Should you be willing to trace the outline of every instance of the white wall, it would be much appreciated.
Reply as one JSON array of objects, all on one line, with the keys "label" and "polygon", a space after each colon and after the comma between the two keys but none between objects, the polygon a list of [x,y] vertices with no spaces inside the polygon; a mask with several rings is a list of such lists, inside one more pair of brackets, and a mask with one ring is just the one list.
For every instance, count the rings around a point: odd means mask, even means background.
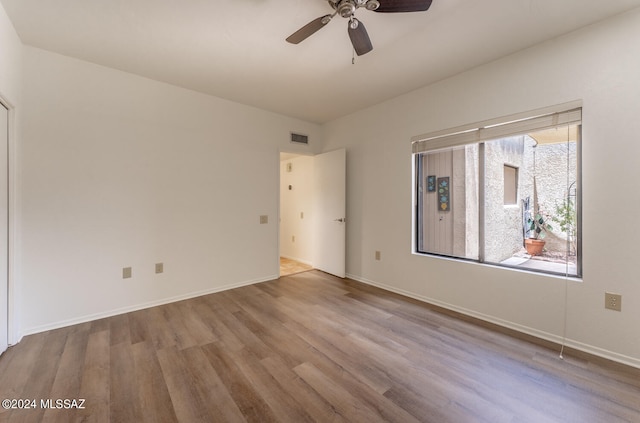
[{"label": "white wall", "polygon": [[0,96],[7,101],[11,102],[14,108],[20,98],[21,84],[21,43],[2,5],[0,3]]},{"label": "white wall", "polygon": [[9,341],[12,345],[20,340],[19,319],[19,309],[20,285],[17,281],[20,276],[20,270],[16,265],[19,252],[19,237],[15,236],[19,230],[20,222],[19,203],[20,199],[18,190],[16,189],[19,175],[19,165],[18,160],[20,143],[18,141],[20,136],[19,123],[21,112],[22,72],[22,44],[2,5],[0,3],[0,98],[9,108],[9,172],[10,232],[9,247],[10,253],[9,274]]},{"label": "white wall", "polygon": [[[319,139],[319,126],[25,46],[24,51],[23,175],[22,184],[23,209],[22,254],[23,332],[29,333],[144,306],[277,277],[278,273],[277,219],[278,211],[279,150],[286,147],[290,152],[289,131],[308,133],[312,144]],[[122,267],[133,266],[133,279],[122,279]],[[164,274],[154,275],[154,263],[164,262]],[[259,215],[269,215],[269,224],[259,225]]]},{"label": "white wall", "polygon": [[[412,184],[410,138],[416,135],[575,100],[583,100],[583,214],[584,278],[582,282],[567,281],[567,319],[566,334],[570,345],[640,367],[640,279],[636,268],[640,227],[637,223],[640,198],[637,194],[640,176],[638,135],[640,131],[640,42],[640,13],[639,9],[494,62],[327,124],[325,128],[325,151],[345,146],[348,150],[348,198],[347,273],[354,278],[374,283],[520,330],[557,341],[562,338],[565,303],[565,281],[559,278],[411,254],[412,230]],[[623,312],[615,312],[604,309],[604,291],[622,293]],[[382,251],[382,261],[374,261],[374,250]]]},{"label": "white wall", "polygon": [[[280,194],[281,198],[280,205],[280,256],[295,260],[312,265],[313,249],[313,211],[314,189],[313,184],[314,158],[310,156],[299,156],[281,162]],[[289,173],[286,168],[288,164],[292,165]],[[295,236],[295,241],[291,238]]]}]

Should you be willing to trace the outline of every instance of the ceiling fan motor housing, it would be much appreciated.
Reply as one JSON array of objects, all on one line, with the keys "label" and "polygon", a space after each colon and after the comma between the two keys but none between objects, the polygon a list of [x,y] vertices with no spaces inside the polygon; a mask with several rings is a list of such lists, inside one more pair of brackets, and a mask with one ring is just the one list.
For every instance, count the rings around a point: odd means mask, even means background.
[{"label": "ceiling fan motor housing", "polygon": [[356,8],[355,4],[351,1],[342,1],[338,6],[337,12],[344,18],[348,18],[352,16],[355,12]]},{"label": "ceiling fan motor housing", "polygon": [[334,8],[339,15],[344,18],[349,18],[353,16],[357,8],[364,7],[368,10],[376,10],[380,5],[379,0],[328,0],[329,4]]}]

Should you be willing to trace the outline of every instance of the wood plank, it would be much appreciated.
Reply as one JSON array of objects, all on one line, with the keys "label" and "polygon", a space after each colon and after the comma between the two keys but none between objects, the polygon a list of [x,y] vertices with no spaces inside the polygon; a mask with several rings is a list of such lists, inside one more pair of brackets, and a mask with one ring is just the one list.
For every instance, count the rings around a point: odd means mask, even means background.
[{"label": "wood plank", "polygon": [[297,400],[295,396],[290,395],[282,385],[282,381],[275,379],[266,369],[262,364],[259,357],[255,355],[252,351],[246,349],[235,355],[235,360],[239,369],[260,394],[262,398],[272,411],[275,417],[275,421],[288,422],[313,422],[314,420]]},{"label": "wood plank", "polygon": [[145,310],[141,310],[133,312],[127,314],[129,330],[129,337],[131,344],[134,344],[147,341],[151,341],[152,337],[147,323],[146,315],[147,311]]},{"label": "wood plank", "polygon": [[140,399],[138,396],[137,380],[135,378],[135,365],[131,343],[122,342],[111,346],[110,351],[110,391],[109,395],[110,413],[112,421],[130,422],[142,420],[142,412]]},{"label": "wood plank", "polygon": [[365,389],[355,391],[346,389],[342,384],[340,379],[332,378],[327,375],[310,363],[303,363],[293,370],[317,392],[329,402],[337,413],[349,421],[375,422],[379,421],[402,422],[418,422],[418,420],[402,409],[392,405],[384,396],[376,401],[367,401],[367,397],[364,393]]},{"label": "wood plank", "polygon": [[202,348],[205,355],[213,367],[216,371],[243,415],[249,421],[254,421],[273,422],[277,421],[275,416],[268,404],[264,401],[249,379],[244,375],[236,363],[236,354],[231,355],[222,344],[210,344]]},{"label": "wood plank", "polygon": [[137,343],[132,346],[132,354],[135,368],[134,379],[136,384],[140,413],[138,422],[160,423],[165,422],[178,422],[167,386],[165,383],[161,367],[151,340]]},{"label": "wood plank", "polygon": [[[203,319],[197,312],[194,307],[195,304],[191,301],[182,301],[175,304],[177,313],[179,313],[180,319],[182,323],[182,327],[188,332],[190,338],[195,345],[205,345],[213,342],[217,340],[217,337]],[[180,330],[177,327],[176,330]]]},{"label": "wood plank", "polygon": [[28,377],[27,382],[18,398],[23,399],[30,399],[36,401],[38,408],[34,409],[16,409],[12,410],[11,417],[11,421],[30,422],[37,422],[41,421],[46,410],[38,406],[41,399],[49,398],[52,391],[53,384],[57,373],[61,357],[65,347],[69,328],[64,328],[51,331],[45,333],[45,340],[43,348],[40,350],[38,359],[36,359],[27,373]]},{"label": "wood plank", "polygon": [[260,362],[273,378],[279,381],[283,389],[302,406],[312,418],[319,422],[348,422],[343,417],[337,414],[332,404],[328,402],[319,394],[286,364],[277,357],[267,357]]},{"label": "wood plank", "polygon": [[[83,372],[83,365],[87,347],[90,327],[88,325],[85,330],[69,334],[58,367],[55,379],[48,399],[79,399]],[[77,413],[77,409],[48,409],[44,411],[43,421],[48,422],[58,422],[65,423],[73,420]]]},{"label": "wood plank", "polygon": [[129,314],[123,314],[114,316],[109,319],[110,327],[109,326],[110,334],[110,339],[111,345],[117,345],[122,343],[130,345],[131,343],[131,335],[129,319]]},{"label": "wood plank", "polygon": [[110,365],[111,361],[110,352],[110,339],[108,330],[98,331],[90,334],[85,352],[85,356],[83,362],[83,368],[81,386],[79,392],[79,399],[85,399],[86,404],[84,409],[79,409],[77,413],[77,421],[96,423],[103,421],[110,421],[110,404],[111,400],[110,393],[110,388],[113,383],[110,377]]},{"label": "wood plank", "polygon": [[[20,349],[15,346],[9,348],[0,358],[0,400],[25,398],[22,395],[35,362],[39,359],[46,340],[46,335],[44,333],[36,335],[26,336],[20,344]],[[0,421],[11,421],[12,414],[13,410],[0,407]],[[14,416],[13,421],[18,421],[18,416]]]},{"label": "wood plank", "polygon": [[191,375],[185,362],[179,351],[173,347],[163,349],[158,351],[158,359],[160,364],[167,389],[171,398],[172,405],[176,415],[185,421],[192,422],[204,422],[207,418],[204,401],[201,397],[198,387],[191,382]]},{"label": "wood plank", "polygon": [[192,422],[235,421],[245,421],[243,415],[215,370],[199,347],[195,347],[183,350],[178,350],[174,347],[158,351],[158,357],[176,415],[179,421]]}]

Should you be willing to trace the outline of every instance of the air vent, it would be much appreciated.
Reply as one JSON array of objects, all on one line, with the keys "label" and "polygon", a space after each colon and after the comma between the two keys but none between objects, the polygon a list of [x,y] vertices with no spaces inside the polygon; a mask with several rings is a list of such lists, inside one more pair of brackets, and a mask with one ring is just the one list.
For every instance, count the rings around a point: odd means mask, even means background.
[{"label": "air vent", "polygon": [[291,133],[291,142],[294,143],[303,144],[307,144],[309,143],[307,135],[298,134],[294,133]]}]

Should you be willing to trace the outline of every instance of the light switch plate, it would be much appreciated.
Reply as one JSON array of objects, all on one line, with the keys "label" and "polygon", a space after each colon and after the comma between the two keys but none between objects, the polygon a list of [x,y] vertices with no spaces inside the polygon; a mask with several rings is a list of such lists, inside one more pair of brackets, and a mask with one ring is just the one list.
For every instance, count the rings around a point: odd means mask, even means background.
[{"label": "light switch plate", "polygon": [[163,273],[163,263],[156,263],[155,266],[155,273],[158,274]]},{"label": "light switch plate", "polygon": [[268,222],[268,215],[261,215],[260,218],[260,224],[267,224]]},{"label": "light switch plate", "polygon": [[131,278],[132,276],[132,268],[130,267],[126,267],[122,269],[122,278],[124,279]]}]

